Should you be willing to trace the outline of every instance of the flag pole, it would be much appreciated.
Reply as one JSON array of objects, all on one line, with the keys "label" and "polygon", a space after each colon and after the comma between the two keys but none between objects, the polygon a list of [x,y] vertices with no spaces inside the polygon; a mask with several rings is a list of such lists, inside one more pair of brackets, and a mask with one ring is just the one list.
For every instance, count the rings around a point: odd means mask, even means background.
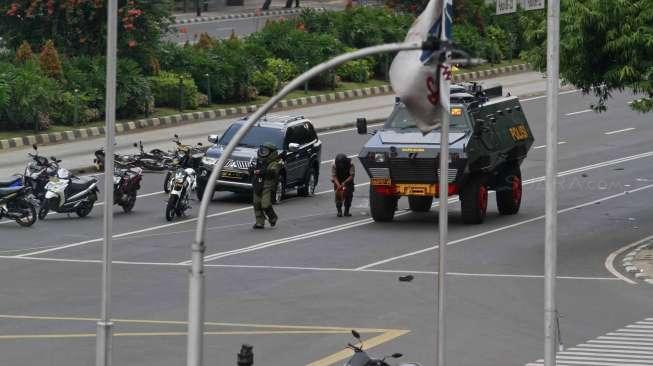
[{"label": "flag pole", "polygon": [[556,362],[556,354],[557,326],[555,320],[557,315],[555,294],[556,290],[557,254],[557,196],[556,183],[558,150],[558,100],[559,78],[559,22],[560,0],[548,0],[547,29],[547,76],[546,141],[547,148],[546,152],[545,197],[545,263],[544,284],[545,290],[544,313],[545,330],[544,361],[544,366],[554,366]]},{"label": "flag pole", "polygon": [[446,253],[448,238],[448,175],[449,153],[449,83],[449,77],[448,60],[451,53],[446,49],[448,40],[449,23],[447,19],[447,5],[449,1],[442,0],[441,26],[440,39],[445,50],[438,62],[436,70],[438,74],[441,117],[440,149],[439,170],[440,170],[438,187],[439,211],[438,229],[439,233],[438,268],[437,301],[437,319],[436,354],[437,366],[445,366],[446,362],[445,342],[446,330],[445,324],[446,296]]}]

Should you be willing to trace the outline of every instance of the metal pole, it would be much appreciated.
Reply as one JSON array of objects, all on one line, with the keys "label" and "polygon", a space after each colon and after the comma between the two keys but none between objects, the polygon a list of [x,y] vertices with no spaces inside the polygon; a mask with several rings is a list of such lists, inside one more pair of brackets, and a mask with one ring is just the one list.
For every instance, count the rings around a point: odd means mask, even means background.
[{"label": "metal pole", "polygon": [[556,360],[556,307],[555,288],[557,257],[557,202],[556,177],[557,173],[558,109],[559,70],[559,21],[560,5],[559,0],[548,0],[547,30],[547,102],[546,125],[547,135],[545,199],[545,271],[544,278],[545,296],[544,313],[545,329],[544,366],[555,366]]},{"label": "metal pole", "polygon": [[448,103],[446,106],[442,106],[442,120],[440,144],[440,168],[438,192],[439,202],[439,221],[438,225],[439,235],[439,240],[438,261],[439,265],[438,274],[437,299],[437,341],[436,348],[437,366],[445,366],[445,338],[446,274],[446,251],[448,236],[448,164],[449,160],[448,145],[449,115]]},{"label": "metal pole", "polygon": [[269,110],[285,96],[302,85],[306,81],[334,67],[351,60],[377,54],[397,51],[422,49],[422,43],[416,42],[408,43],[394,43],[375,46],[340,55],[328,61],[315,66],[290,82],[277,94],[268,100],[262,107],[252,114],[244,125],[236,133],[224,150],[213,168],[207,183],[200,205],[196,230],[195,239],[191,246],[192,256],[192,261],[189,278],[188,341],[187,366],[202,366],[203,362],[204,292],[204,278],[203,267],[205,247],[206,219],[209,202],[215,187],[215,183],[221,171],[225,161],[231,154],[242,138],[256,121]]},{"label": "metal pole", "polygon": [[114,146],[116,91],[117,5],[117,0],[109,0],[107,10],[107,48],[105,122],[105,159],[104,182],[104,193],[105,203],[103,208],[104,216],[102,279],[102,298],[101,317],[97,324],[97,337],[96,366],[110,366],[112,349],[112,323],[110,319],[111,281],[111,250],[113,214],[113,188]]}]

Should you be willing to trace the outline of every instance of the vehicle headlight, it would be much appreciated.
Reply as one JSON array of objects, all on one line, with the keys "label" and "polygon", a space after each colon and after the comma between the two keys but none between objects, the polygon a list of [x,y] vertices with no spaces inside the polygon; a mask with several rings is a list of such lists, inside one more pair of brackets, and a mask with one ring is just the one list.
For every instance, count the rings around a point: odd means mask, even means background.
[{"label": "vehicle headlight", "polygon": [[205,156],[202,159],[202,163],[206,165],[214,165],[218,160],[219,159],[211,157]]},{"label": "vehicle headlight", "polygon": [[380,163],[384,163],[386,159],[386,154],[384,153],[376,153],[375,152],[374,157],[375,162]]}]

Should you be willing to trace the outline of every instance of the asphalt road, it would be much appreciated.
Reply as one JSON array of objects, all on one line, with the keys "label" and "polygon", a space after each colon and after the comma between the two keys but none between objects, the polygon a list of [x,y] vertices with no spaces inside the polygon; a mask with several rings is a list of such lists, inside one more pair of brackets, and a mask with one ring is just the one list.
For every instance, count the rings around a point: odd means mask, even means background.
[{"label": "asphalt road", "polygon": [[[405,360],[434,365],[434,293],[437,268],[437,213],[406,213],[407,201],[400,201],[400,212],[393,223],[374,224],[368,216],[367,180],[359,164],[353,218],[336,218],[328,182],[329,160],[338,152],[357,154],[365,138],[349,130],[321,134],[325,148],[317,197],[291,198],[276,207],[281,218],[275,229],[252,231],[253,214],[245,197],[216,192],[208,220],[206,364],[233,365],[241,343],[254,344],[255,365],[328,365],[345,363],[338,354],[349,340],[348,329],[359,328],[376,354],[403,352]],[[630,111],[626,103],[634,97],[618,94],[606,113],[599,115],[585,111],[591,100],[573,91],[560,95],[559,262],[558,299],[562,340],[567,348],[587,341],[606,352],[589,351],[567,357],[564,365],[624,365],[619,359],[641,357],[635,364],[651,364],[651,344],[634,337],[592,341],[608,333],[653,316],[651,287],[624,275],[617,255],[613,271],[608,256],[620,248],[650,235],[652,224],[653,159],[651,117]],[[461,223],[459,205],[451,202],[447,310],[447,358],[450,365],[524,365],[542,358],[543,326],[543,253],[545,98],[535,96],[522,102],[537,142],[523,166],[525,185],[521,212],[514,216],[499,216],[492,201],[485,224],[469,227]],[[0,351],[3,365],[93,365],[95,318],[99,313],[100,300],[101,216],[99,208],[85,220],[56,214],[26,230],[13,223],[0,223]],[[116,209],[114,250],[113,311],[116,319],[113,363],[119,365],[179,365],[184,364],[189,247],[195,225],[196,209],[184,220],[167,223],[163,216],[162,175],[148,174],[133,213],[125,216]],[[398,282],[397,277],[408,273],[416,276],[412,282]]]}]

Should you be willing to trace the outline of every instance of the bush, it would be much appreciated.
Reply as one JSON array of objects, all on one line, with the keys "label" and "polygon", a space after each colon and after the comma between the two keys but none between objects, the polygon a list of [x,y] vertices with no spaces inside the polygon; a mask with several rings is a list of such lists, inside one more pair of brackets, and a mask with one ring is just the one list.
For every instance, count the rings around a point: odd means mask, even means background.
[{"label": "bush", "polygon": [[155,101],[155,106],[160,107],[170,107],[175,108],[179,107],[180,89],[180,77],[183,77],[183,108],[196,109],[199,104],[198,96],[199,92],[194,80],[188,75],[182,75],[170,72],[161,72],[159,76],[154,76],[149,78],[151,86],[151,90]]},{"label": "bush", "polygon": [[17,48],[16,55],[16,61],[19,63],[23,63],[25,62],[33,59],[33,53],[30,45],[27,41],[23,41],[18,49]]},{"label": "bush", "polygon": [[478,57],[482,55],[483,49],[483,41],[476,27],[468,24],[460,24],[453,27],[453,38],[456,43],[464,50],[468,52],[472,57]]},{"label": "bush", "polygon": [[297,69],[295,65],[288,61],[283,59],[277,58],[268,58],[264,60],[265,66],[265,71],[272,73],[280,82],[286,82],[294,78],[297,74]]},{"label": "bush", "polygon": [[60,60],[59,55],[56,49],[52,40],[48,40],[45,44],[39,56],[39,60],[41,69],[47,76],[58,79],[62,77],[62,69]]},{"label": "bush", "polygon": [[148,79],[141,74],[140,66],[134,61],[127,59],[119,59],[117,67],[117,80],[116,113],[118,118],[126,118],[133,117],[139,114],[149,112],[150,101],[153,99]]},{"label": "bush", "polygon": [[88,107],[92,99],[82,92],[78,91],[78,93],[67,91],[58,95],[55,101],[56,101],[50,114],[53,123],[61,125],[75,125],[75,113],[77,113],[77,123],[82,124],[90,122],[99,118],[100,117],[98,109]]},{"label": "bush", "polygon": [[357,59],[359,60],[350,61],[339,67],[337,71],[337,75],[344,81],[357,82],[361,83],[366,82],[373,76],[373,62],[368,59]]},{"label": "bush", "polygon": [[277,89],[279,82],[277,78],[272,72],[268,71],[260,72],[262,71],[256,71],[252,77],[252,82],[257,91],[259,95],[273,96]]},{"label": "bush", "polygon": [[0,120],[5,121],[1,128],[6,130],[19,129],[32,129],[38,125],[40,129],[49,126],[49,113],[60,91],[58,83],[54,80],[44,75],[35,61],[29,61],[24,64],[16,67],[4,64],[1,68],[8,93],[8,97],[2,111],[3,116]]}]

